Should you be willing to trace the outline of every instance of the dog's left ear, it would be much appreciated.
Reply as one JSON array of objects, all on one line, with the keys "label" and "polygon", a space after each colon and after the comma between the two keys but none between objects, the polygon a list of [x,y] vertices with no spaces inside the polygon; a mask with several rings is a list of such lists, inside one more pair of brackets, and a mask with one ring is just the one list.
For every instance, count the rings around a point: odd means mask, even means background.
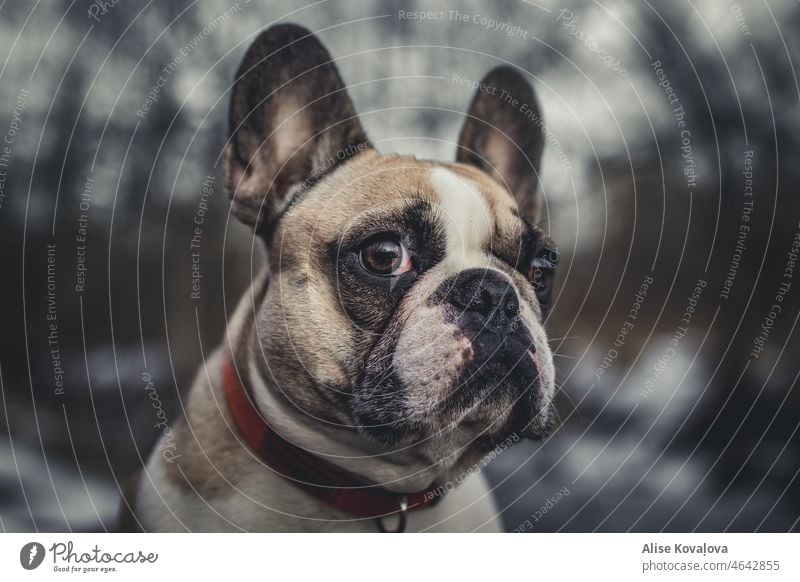
[{"label": "dog's left ear", "polygon": [[352,155],[370,146],[338,71],[327,50],[311,32],[297,25],[281,24],[270,28],[260,34],[248,49],[238,70],[232,92],[229,116],[229,140],[224,153],[225,189],[232,201],[234,215],[260,233],[267,232],[289,204],[294,194]]},{"label": "dog's left ear", "polygon": [[533,88],[519,72],[508,66],[501,66],[494,69],[482,80],[469,108],[466,120],[459,138],[457,161],[475,166],[492,176],[510,191],[523,215],[532,220],[537,216],[539,202],[538,188],[540,165],[544,142],[542,127],[543,123]]}]

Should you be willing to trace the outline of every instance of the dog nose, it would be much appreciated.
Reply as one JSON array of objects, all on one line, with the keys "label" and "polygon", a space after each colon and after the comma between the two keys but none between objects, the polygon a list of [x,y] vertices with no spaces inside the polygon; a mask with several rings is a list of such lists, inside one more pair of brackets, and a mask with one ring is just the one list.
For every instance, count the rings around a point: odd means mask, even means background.
[{"label": "dog nose", "polygon": [[483,327],[492,332],[506,334],[514,330],[519,316],[519,302],[515,291],[511,282],[496,271],[485,269],[471,269],[460,273],[448,297],[451,304],[460,310],[463,316],[467,316],[473,319]]}]

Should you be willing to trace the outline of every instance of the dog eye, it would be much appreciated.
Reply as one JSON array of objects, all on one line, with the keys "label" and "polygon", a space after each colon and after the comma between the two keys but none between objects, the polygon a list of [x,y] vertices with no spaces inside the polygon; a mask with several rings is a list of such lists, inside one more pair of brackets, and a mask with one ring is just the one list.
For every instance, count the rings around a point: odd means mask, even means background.
[{"label": "dog eye", "polygon": [[367,271],[380,276],[398,276],[411,270],[412,266],[410,254],[404,245],[395,238],[389,236],[370,240],[360,251],[359,256],[361,264]]},{"label": "dog eye", "polygon": [[528,277],[541,304],[547,306],[550,302],[552,290],[552,286],[555,274],[555,269],[558,263],[558,252],[552,248],[544,247],[537,252],[533,259],[528,272]]}]

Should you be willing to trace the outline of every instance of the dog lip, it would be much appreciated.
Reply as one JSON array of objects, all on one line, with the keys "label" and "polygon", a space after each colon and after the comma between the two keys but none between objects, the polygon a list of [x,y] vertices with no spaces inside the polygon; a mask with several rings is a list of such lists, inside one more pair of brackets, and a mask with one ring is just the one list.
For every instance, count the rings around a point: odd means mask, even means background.
[{"label": "dog lip", "polygon": [[497,334],[490,330],[482,329],[476,332],[466,332],[459,344],[465,340],[469,342],[471,361],[478,359],[484,359],[488,361],[496,359],[512,359],[516,361],[527,355],[533,358],[537,351],[533,339],[524,327],[510,333]]},{"label": "dog lip", "polygon": [[544,440],[553,434],[555,429],[554,412],[554,408],[552,402],[538,412],[531,420],[530,422],[519,431],[521,436],[530,440],[539,441]]},{"label": "dog lip", "polygon": [[533,441],[542,441],[546,439],[554,432],[555,424],[552,419],[554,414],[549,410],[553,407],[549,406],[545,409],[537,412],[526,420],[521,416],[512,419],[500,430],[482,434],[474,439],[477,445],[487,451],[492,450],[512,436]]}]

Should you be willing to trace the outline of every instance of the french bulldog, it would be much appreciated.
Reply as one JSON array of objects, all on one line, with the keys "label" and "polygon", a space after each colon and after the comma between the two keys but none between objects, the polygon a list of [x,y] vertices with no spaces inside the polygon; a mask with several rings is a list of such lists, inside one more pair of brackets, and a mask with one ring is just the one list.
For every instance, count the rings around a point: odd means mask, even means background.
[{"label": "french bulldog", "polygon": [[458,142],[455,164],[378,153],[369,141],[334,62],[319,40],[302,26],[282,24],[263,31],[247,50],[233,82],[229,113],[229,137],[224,150],[224,187],[232,202],[232,213],[252,230],[255,243],[265,247],[265,263],[232,316],[222,345],[200,368],[185,405],[185,416],[170,429],[171,455],[153,453],[128,503],[130,527],[148,531],[502,531],[502,523],[485,477],[475,469],[499,444],[546,437],[553,425],[554,365],[544,328],[558,254],[537,223],[539,167],[544,142],[541,118],[533,90],[521,73],[509,66],[496,67],[483,80],[472,99]]}]

